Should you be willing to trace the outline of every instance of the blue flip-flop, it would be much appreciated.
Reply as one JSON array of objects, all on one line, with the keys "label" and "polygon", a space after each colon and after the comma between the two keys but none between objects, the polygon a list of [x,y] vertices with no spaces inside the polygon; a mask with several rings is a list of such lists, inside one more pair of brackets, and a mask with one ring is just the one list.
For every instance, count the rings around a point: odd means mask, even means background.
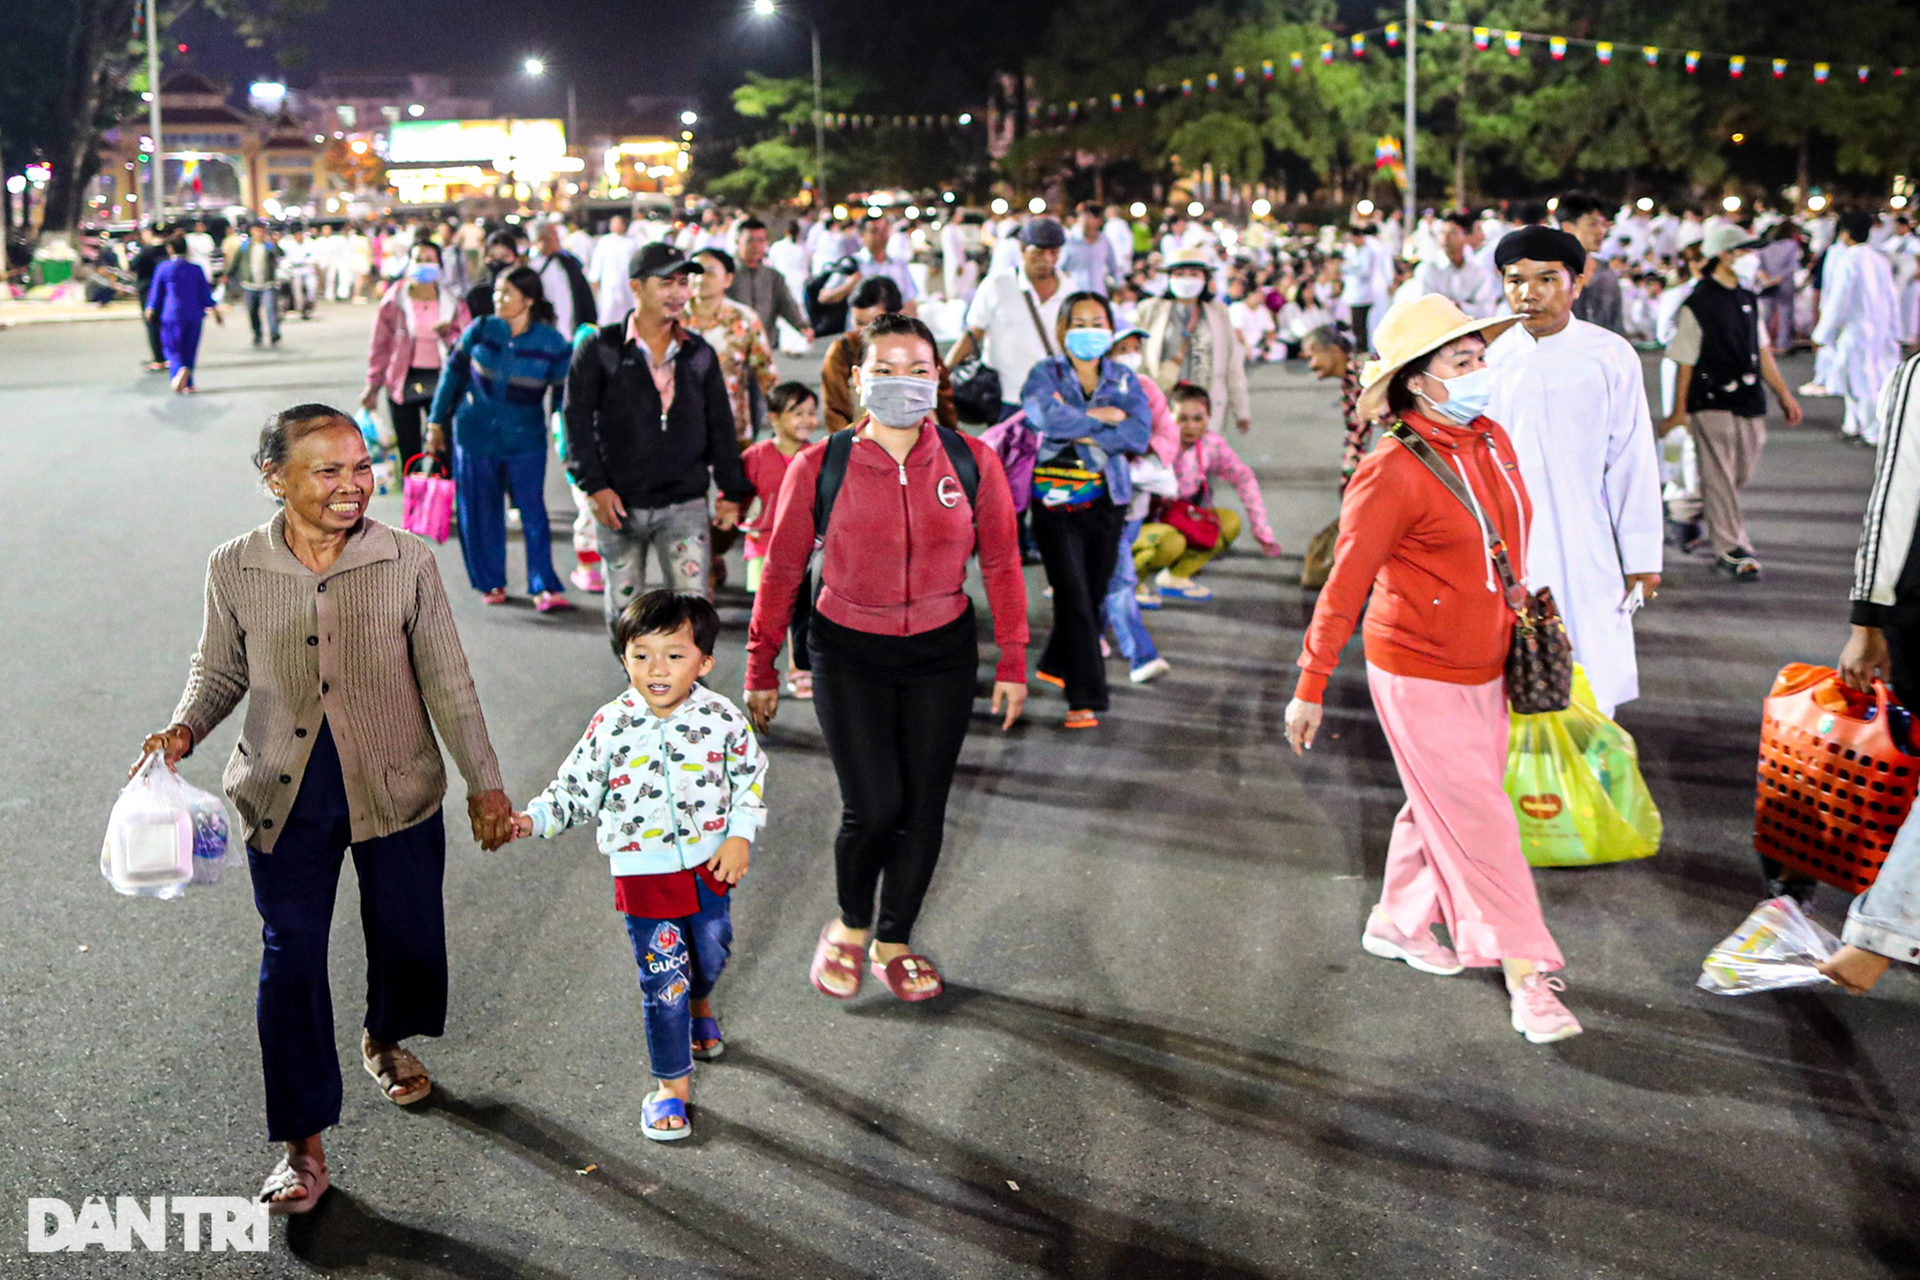
[{"label": "blue flip-flop", "polygon": [[698,1061],[711,1061],[720,1057],[724,1051],[724,1041],[720,1027],[716,1019],[712,1017],[693,1017],[691,1024],[691,1038],[693,1042],[706,1041],[717,1042],[707,1049],[694,1048],[691,1055]]},{"label": "blue flip-flop", "polygon": [[[679,1099],[656,1089],[643,1099],[643,1133],[649,1140],[662,1142],[684,1139],[692,1134],[685,1104]],[[656,1127],[658,1121],[677,1116],[683,1123],[681,1127],[664,1129]]]},{"label": "blue flip-flop", "polygon": [[1188,602],[1203,602],[1211,600],[1213,596],[1211,589],[1198,584],[1189,589],[1167,584],[1159,584],[1158,589],[1162,597]]}]

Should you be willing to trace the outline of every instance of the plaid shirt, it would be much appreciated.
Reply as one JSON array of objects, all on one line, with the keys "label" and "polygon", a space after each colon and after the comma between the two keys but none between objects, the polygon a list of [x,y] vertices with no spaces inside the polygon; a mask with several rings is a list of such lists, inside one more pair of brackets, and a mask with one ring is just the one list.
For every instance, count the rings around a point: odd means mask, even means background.
[{"label": "plaid shirt", "polygon": [[1371,420],[1362,421],[1356,408],[1362,387],[1359,376],[1351,364],[1341,376],[1341,397],[1346,428],[1341,469],[1340,489],[1343,494],[1360,462],[1370,448],[1375,422]]}]

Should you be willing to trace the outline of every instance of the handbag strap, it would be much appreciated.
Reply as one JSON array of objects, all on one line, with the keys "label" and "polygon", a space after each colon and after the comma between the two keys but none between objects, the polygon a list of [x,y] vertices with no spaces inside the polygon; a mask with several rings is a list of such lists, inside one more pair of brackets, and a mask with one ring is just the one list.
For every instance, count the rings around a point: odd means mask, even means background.
[{"label": "handbag strap", "polygon": [[1039,333],[1047,355],[1050,359],[1057,354],[1053,347],[1052,340],[1046,329],[1032,291],[1023,287],[1021,291],[1036,329]]},{"label": "handbag strap", "polygon": [[1480,528],[1495,568],[1501,580],[1507,603],[1522,620],[1526,619],[1527,592],[1514,573],[1504,541],[1486,518],[1459,474],[1442,460],[1427,441],[1401,421],[1397,421],[1387,428],[1386,434],[1408,449],[1472,514]]}]

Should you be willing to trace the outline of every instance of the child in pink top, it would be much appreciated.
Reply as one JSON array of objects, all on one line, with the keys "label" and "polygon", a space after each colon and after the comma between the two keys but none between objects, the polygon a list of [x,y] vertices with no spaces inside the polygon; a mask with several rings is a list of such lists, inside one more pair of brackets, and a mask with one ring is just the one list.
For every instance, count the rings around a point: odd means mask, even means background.
[{"label": "child in pink top", "polygon": [[[805,447],[818,425],[820,404],[816,393],[800,382],[785,382],[773,388],[766,400],[774,435],[741,451],[741,465],[757,496],[749,520],[741,525],[747,536],[745,550],[748,593],[757,593],[766,551],[766,541],[774,526],[780,489],[792,459]],[[812,697],[807,644],[807,628],[812,594],[810,584],[803,584],[790,628],[788,694],[803,701]]]},{"label": "child in pink top", "polygon": [[1269,525],[1257,478],[1223,437],[1209,428],[1211,408],[1209,392],[1199,386],[1182,383],[1175,387],[1168,398],[1180,430],[1180,451],[1173,461],[1178,499],[1213,512],[1219,523],[1213,546],[1199,546],[1166,521],[1168,502],[1156,500],[1150,521],[1144,525],[1133,547],[1134,563],[1145,589],[1149,572],[1158,571],[1153,583],[1157,595],[1192,601],[1211,599],[1211,589],[1194,583],[1192,576],[1239,537],[1243,522],[1238,512],[1212,506],[1211,483],[1216,477],[1234,486],[1254,536],[1266,556],[1278,556],[1282,550]]}]

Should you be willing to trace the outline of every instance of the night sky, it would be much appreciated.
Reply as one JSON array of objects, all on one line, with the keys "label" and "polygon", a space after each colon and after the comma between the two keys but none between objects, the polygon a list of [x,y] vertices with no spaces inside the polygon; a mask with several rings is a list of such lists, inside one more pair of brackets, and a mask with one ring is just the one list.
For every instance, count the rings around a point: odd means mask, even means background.
[{"label": "night sky", "polygon": [[[714,83],[737,84],[749,68],[777,74],[805,74],[810,62],[805,22],[751,17],[748,0],[386,0],[332,0],[326,11],[297,28],[288,43],[305,58],[301,66],[281,68],[272,47],[249,50],[214,16],[199,8],[170,28],[171,40],[188,42],[193,63],[233,85],[238,95],[252,78],[284,78],[297,88],[324,71],[376,73],[426,72],[492,81],[484,88],[501,114],[563,115],[565,77],[575,79],[581,120],[620,113],[624,99],[637,94],[692,95]],[[893,29],[894,48],[911,48],[916,10],[951,0],[810,0],[827,34],[826,62],[833,67],[836,20],[873,21],[876,9]],[[1375,0],[1340,0],[1342,20],[1362,26],[1374,22]],[[551,68],[545,83],[529,82],[518,70],[528,55],[542,56]],[[1030,14],[1041,29],[1064,0],[1034,0],[1020,12]],[[944,63],[938,48],[924,49],[929,72]],[[805,13],[809,0],[782,0],[784,6]],[[1176,1],[1169,9],[1202,8],[1202,0],[1184,6]],[[969,103],[941,103],[947,110]]]},{"label": "night sky", "polygon": [[[736,0],[566,0],[539,4],[513,0],[333,0],[326,12],[299,27],[291,41],[308,55],[304,68],[280,70],[273,48],[247,49],[217,18],[197,10],[170,28],[171,40],[188,42],[193,63],[232,84],[240,94],[252,78],[283,78],[298,87],[320,72],[421,72],[493,80],[486,88],[502,113],[562,115],[566,75],[576,82],[582,118],[618,111],[625,98],[637,94],[693,94],[704,65],[715,60],[738,75],[750,66],[790,73],[807,65],[805,26],[751,19]],[[542,56],[551,68],[544,84],[527,81],[518,70],[528,55]]]}]

